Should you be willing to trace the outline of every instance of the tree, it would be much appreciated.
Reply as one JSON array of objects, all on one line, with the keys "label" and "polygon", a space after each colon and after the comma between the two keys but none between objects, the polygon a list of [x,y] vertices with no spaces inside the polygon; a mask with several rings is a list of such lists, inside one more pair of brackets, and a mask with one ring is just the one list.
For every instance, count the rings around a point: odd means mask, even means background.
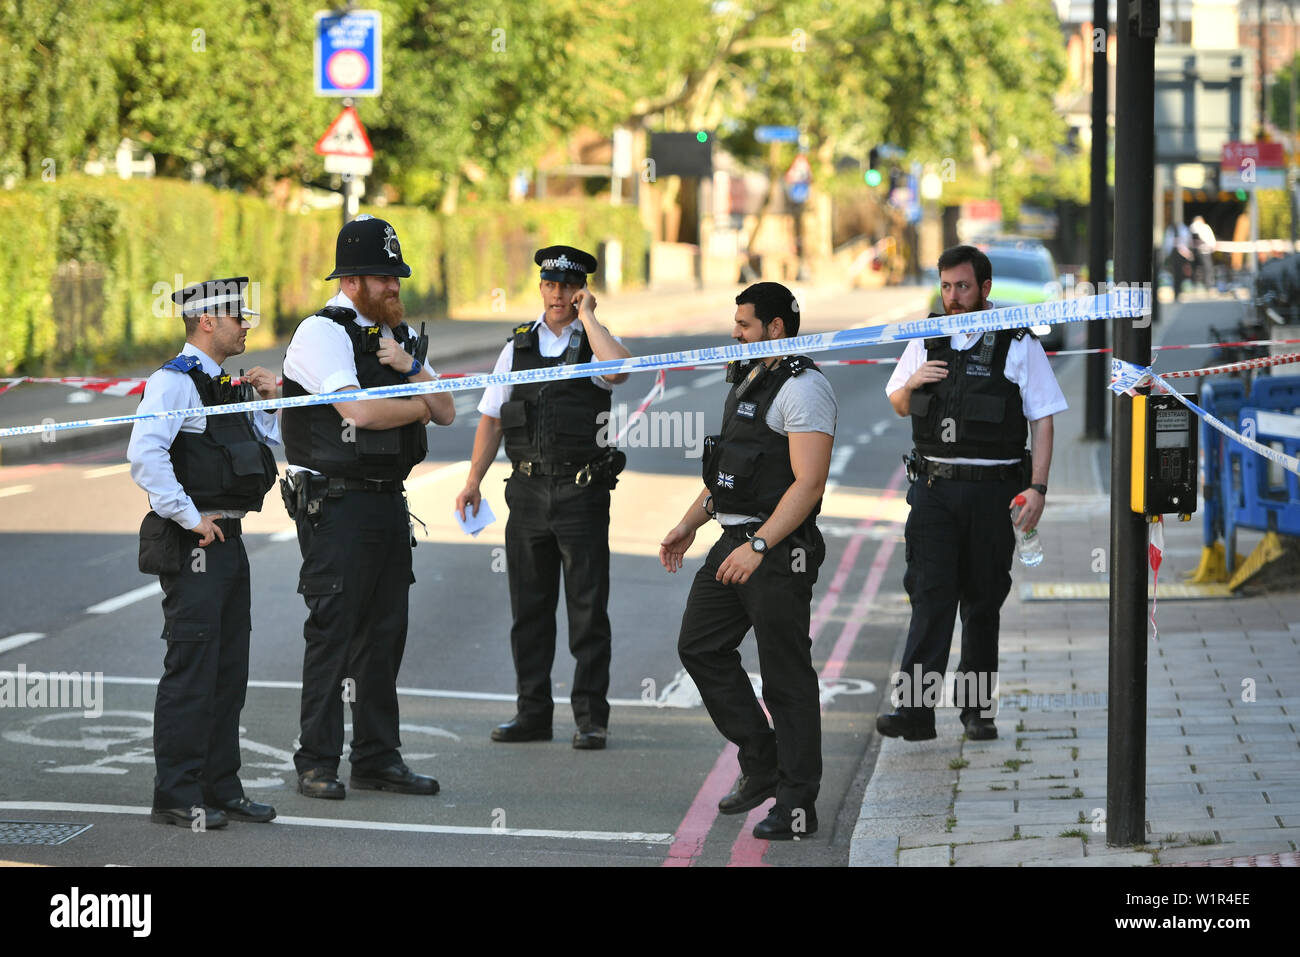
[{"label": "tree", "polygon": [[0,73],[0,182],[9,177],[46,177],[68,169],[90,149],[108,150],[114,144],[113,73],[96,46],[93,10],[75,0],[0,0],[0,50],[4,51],[5,67]]},{"label": "tree", "polygon": [[195,163],[201,164],[208,178],[225,185],[266,185],[279,176],[311,176],[319,162],[312,149],[337,107],[312,93],[312,11],[319,5],[298,0],[271,3],[252,0],[112,0],[102,5],[107,52],[118,79],[118,121],[123,134],[146,142],[168,175],[182,175]]}]

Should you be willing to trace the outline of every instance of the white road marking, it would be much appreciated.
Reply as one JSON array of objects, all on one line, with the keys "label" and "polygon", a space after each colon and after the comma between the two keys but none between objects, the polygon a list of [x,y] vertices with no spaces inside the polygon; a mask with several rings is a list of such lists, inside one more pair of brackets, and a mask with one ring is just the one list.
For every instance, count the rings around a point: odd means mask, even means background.
[{"label": "white road marking", "polygon": [[[297,826],[416,833],[503,837],[531,837],[557,839],[657,844],[664,845],[671,844],[674,835],[668,833],[596,831],[572,831],[530,828],[507,828],[431,825],[339,819],[333,820],[291,816],[278,816],[273,824]],[[0,811],[45,811],[59,813],[99,813],[143,816],[151,812],[149,807],[61,802],[40,802],[2,801]]]},{"label": "white road marking", "polygon": [[[397,687],[398,694],[416,697],[517,703],[517,694]],[[246,685],[250,688],[261,688],[277,690],[302,690],[301,681],[250,679]],[[104,676],[102,680],[104,684],[156,686],[158,678],[123,676]],[[656,702],[639,699],[610,698],[608,703],[622,707],[644,707],[652,708],[665,707]],[[570,699],[557,695],[554,699],[557,704],[570,704]],[[0,677],[7,676],[10,672],[0,671]],[[666,705],[674,708],[682,705]]]},{"label": "white road marking", "polygon": [[45,633],[18,633],[0,640],[0,653],[32,643],[45,637]]},{"label": "white road marking", "polygon": [[131,467],[130,463],[116,465],[94,469],[84,473],[84,478],[91,479],[110,476],[123,473],[129,471]]},{"label": "white road marking", "polygon": [[852,445],[835,447],[829,467],[828,475],[832,477],[839,478],[842,474],[849,461],[853,456],[855,449]]},{"label": "white road marking", "polygon": [[867,433],[863,433],[856,439],[857,443],[862,445],[869,444],[872,440],[873,436]]},{"label": "white road marking", "polygon": [[696,378],[690,382],[691,387],[697,389],[720,385],[724,384],[722,378],[718,376],[717,371],[714,371]]},{"label": "white road marking", "polygon": [[[664,688],[655,704],[659,707],[693,708],[702,706],[702,699],[695,683],[683,668],[678,671],[672,680]],[[818,677],[820,702],[823,707],[840,695],[870,694],[876,692],[876,687],[870,680],[841,678],[828,681]],[[762,697],[762,682],[760,674],[747,673],[756,696]]]},{"label": "white road marking", "polygon": [[96,604],[86,609],[85,614],[108,614],[150,597],[164,594],[160,585],[157,581]]},{"label": "white road marking", "polygon": [[878,436],[882,434],[889,429],[891,422],[888,420],[882,420],[873,425],[872,430],[873,435]]},{"label": "white road marking", "polygon": [[663,402],[671,401],[673,399],[689,394],[689,388],[685,386],[675,386],[665,390],[663,394],[658,401]]},{"label": "white road marking", "polygon": [[273,542],[283,542],[297,539],[297,530],[295,526],[272,534],[269,539]]},{"label": "white road marking", "polygon": [[0,498],[14,496],[32,491],[35,487],[29,484],[23,484],[0,489]]}]

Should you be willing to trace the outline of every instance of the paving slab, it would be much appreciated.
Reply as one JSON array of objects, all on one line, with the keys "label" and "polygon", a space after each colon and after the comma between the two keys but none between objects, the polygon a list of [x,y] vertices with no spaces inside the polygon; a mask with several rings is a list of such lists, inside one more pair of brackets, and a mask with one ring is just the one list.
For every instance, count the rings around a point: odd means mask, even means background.
[{"label": "paving slab", "polygon": [[1051,862],[1057,860],[1084,859],[1083,841],[1079,838],[1027,838],[1025,839],[984,844],[962,845],[954,848],[954,866],[1016,866],[1035,861]]},{"label": "paving slab", "polygon": [[946,845],[937,846],[900,850],[898,854],[898,866],[905,867],[950,867],[950,848]]}]

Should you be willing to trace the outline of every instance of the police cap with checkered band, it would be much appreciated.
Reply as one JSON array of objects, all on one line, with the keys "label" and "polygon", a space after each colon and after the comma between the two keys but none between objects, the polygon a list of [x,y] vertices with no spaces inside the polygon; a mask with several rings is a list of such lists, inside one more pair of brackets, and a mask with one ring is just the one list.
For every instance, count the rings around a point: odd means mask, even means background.
[{"label": "police cap with checkered band", "polygon": [[581,286],[586,285],[587,276],[597,270],[598,266],[596,258],[588,253],[570,246],[556,245],[538,250],[535,255],[535,263],[541,267],[541,279]]}]

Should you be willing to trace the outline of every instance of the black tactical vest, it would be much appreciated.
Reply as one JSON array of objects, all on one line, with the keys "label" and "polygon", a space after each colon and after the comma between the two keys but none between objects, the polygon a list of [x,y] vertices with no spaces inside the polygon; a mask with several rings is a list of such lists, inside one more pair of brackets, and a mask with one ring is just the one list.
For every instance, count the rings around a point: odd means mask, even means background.
[{"label": "black tactical vest", "polygon": [[1006,358],[1011,342],[1031,334],[1026,328],[986,333],[977,345],[966,351],[953,350],[948,336],[925,339],[926,359],[947,362],[948,376],[937,382],[929,383],[913,392],[909,400],[915,447],[923,455],[942,458],[1020,459],[1025,451],[1028,432],[1019,386],[1004,377]]},{"label": "black tactical vest", "polygon": [[[526,461],[548,465],[566,463],[584,465],[598,458],[606,451],[596,441],[602,427],[606,427],[611,405],[611,391],[594,384],[589,376],[542,382],[527,382],[513,385],[509,400],[501,406],[501,419],[507,456],[514,462]],[[553,358],[541,355],[538,326],[526,324],[515,328],[512,371],[547,368],[565,364],[578,364],[593,361],[593,352],[586,336],[579,331],[572,332],[567,352]]]},{"label": "black tactical vest", "polygon": [[[734,383],[724,406],[722,433],[707,438],[702,463],[703,479],[713,498],[713,508],[719,513],[770,516],[795,479],[791,465],[788,436],[776,432],[766,424],[766,414],[781,387],[792,377],[811,371],[821,374],[812,360],[804,356],[783,357],[773,369],[756,372],[762,363],[751,364],[741,379]],[[813,520],[820,510],[820,499],[810,513],[807,521]]]},{"label": "black tactical vest", "polygon": [[[179,431],[170,448],[169,454],[176,478],[200,512],[219,510],[260,511],[264,496],[276,480],[277,468],[273,452],[268,445],[257,437],[247,412],[205,416],[205,430],[200,433]],[[195,384],[202,404],[207,407],[255,399],[251,389],[231,386],[228,374],[214,379],[203,372],[193,357],[182,354],[163,366],[187,374]]]},{"label": "black tactical vest", "polygon": [[[282,430],[288,463],[306,467],[330,477],[403,481],[427,453],[427,433],[424,425],[417,421],[393,429],[375,430],[348,427],[332,404],[322,404],[299,408],[286,407],[282,413]],[[363,327],[354,322],[355,312],[344,307],[327,307],[318,314],[339,324],[347,333],[352,344],[358,381],[362,389],[406,383],[408,379],[377,359],[378,326]],[[308,394],[304,388],[286,375],[284,379],[284,396],[290,397]]]}]

